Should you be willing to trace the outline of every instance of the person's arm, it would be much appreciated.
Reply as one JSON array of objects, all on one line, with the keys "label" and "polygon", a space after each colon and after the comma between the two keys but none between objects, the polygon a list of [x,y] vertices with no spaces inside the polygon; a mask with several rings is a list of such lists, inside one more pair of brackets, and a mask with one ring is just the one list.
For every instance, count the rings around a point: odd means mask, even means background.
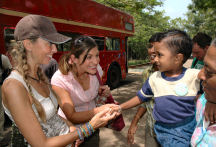
[{"label": "person's arm", "polygon": [[2,65],[4,69],[11,69],[12,67],[12,66],[8,57],[4,55],[2,55]]},{"label": "person's arm", "polygon": [[142,101],[138,98],[140,97],[136,96],[127,101],[121,104],[120,107],[123,111],[124,110],[132,108],[142,103]]},{"label": "person's arm", "polygon": [[[77,131],[76,130],[72,132],[65,135],[48,138],[44,134],[39,122],[32,108],[31,99],[31,98],[27,91],[21,83],[16,80],[12,79],[8,79],[2,86],[3,102],[6,107],[10,112],[16,124],[20,131],[27,141],[32,146],[40,147],[42,146],[46,147],[59,146],[65,146],[74,142],[79,136]],[[99,128],[97,127],[104,126],[107,122],[107,121],[114,118],[116,114],[115,113],[111,114],[108,113],[109,109],[108,111],[107,109],[102,112],[98,113],[90,122],[94,129]]]},{"label": "person's arm", "polygon": [[96,114],[106,108],[113,106],[113,104],[102,105],[101,107],[97,107],[93,109],[88,111],[76,112],[75,109],[74,105],[70,96],[69,92],[68,92],[64,89],[53,85],[52,87],[55,92],[58,96],[58,102],[60,107],[69,121],[70,121],[74,124],[78,124],[87,122]]},{"label": "person's arm", "polygon": [[146,108],[145,108],[141,106],[141,107],[138,108],[137,112],[134,117],[129,128],[127,137],[128,141],[129,144],[133,144],[134,142],[134,134],[135,134],[137,129],[137,125],[141,117],[142,118],[143,116],[146,112]]}]

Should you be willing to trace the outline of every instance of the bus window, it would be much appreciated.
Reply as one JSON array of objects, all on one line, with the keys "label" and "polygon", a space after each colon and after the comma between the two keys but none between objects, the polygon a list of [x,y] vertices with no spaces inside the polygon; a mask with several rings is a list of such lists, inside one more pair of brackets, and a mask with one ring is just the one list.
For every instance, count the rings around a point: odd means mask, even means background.
[{"label": "bus window", "polygon": [[98,50],[100,51],[104,50],[104,37],[91,36],[95,41],[96,42],[98,46]]},{"label": "bus window", "polygon": [[106,49],[112,51],[116,50],[120,50],[120,39],[116,38],[112,38],[106,37]]},{"label": "bus window", "polygon": [[57,45],[57,50],[60,51],[64,51],[62,52],[66,51],[70,51],[72,46],[72,42],[79,36],[81,35],[78,33],[64,32],[59,32],[62,34],[72,38],[73,39],[69,41],[62,44]]},{"label": "bus window", "polygon": [[6,51],[8,51],[13,48],[11,46],[12,40],[16,40],[14,38],[14,29],[9,28],[5,28],[4,31],[5,46]]},{"label": "bus window", "polygon": [[126,22],[125,25],[125,29],[131,31],[133,31],[133,24],[131,23]]}]

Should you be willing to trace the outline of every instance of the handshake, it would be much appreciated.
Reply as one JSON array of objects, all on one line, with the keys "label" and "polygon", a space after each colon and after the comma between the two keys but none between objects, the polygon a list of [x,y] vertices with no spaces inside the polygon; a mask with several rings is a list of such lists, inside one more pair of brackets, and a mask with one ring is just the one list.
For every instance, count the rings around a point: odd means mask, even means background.
[{"label": "handshake", "polygon": [[107,125],[108,121],[112,120],[113,119],[114,119],[121,114],[121,109],[120,105],[112,104],[105,104],[107,105],[103,105],[99,107],[95,108],[96,109],[95,111],[96,115],[90,120],[90,124],[92,124],[93,128],[96,129]]}]

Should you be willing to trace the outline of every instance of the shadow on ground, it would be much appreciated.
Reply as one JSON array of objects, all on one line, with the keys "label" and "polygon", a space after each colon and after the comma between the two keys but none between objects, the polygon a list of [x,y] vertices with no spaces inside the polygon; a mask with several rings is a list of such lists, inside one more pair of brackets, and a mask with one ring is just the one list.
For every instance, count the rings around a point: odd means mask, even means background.
[{"label": "shadow on ground", "polygon": [[[144,147],[144,140],[145,116],[141,119],[140,119],[137,131],[135,135],[135,144],[131,145],[127,145],[127,132],[131,122],[139,106],[136,107],[128,110],[123,111],[123,114],[126,126],[125,127],[121,132],[114,131],[110,129],[106,128],[102,128],[100,132],[100,138],[101,136],[100,145],[102,147],[124,147],[128,146],[135,147]],[[126,80],[122,81],[119,87],[111,91],[114,98],[116,100],[120,103],[122,103],[128,100],[134,96],[135,96],[137,92],[141,87],[142,86],[141,75],[137,74],[128,74]]]}]

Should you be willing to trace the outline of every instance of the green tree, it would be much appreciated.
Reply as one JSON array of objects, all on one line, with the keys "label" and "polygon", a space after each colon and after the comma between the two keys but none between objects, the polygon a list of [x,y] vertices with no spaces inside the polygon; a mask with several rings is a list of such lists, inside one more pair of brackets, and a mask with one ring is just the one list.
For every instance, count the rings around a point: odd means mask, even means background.
[{"label": "green tree", "polygon": [[[194,0],[191,2],[193,2],[189,7],[188,6],[189,10],[187,14],[187,18],[188,18],[187,22],[185,23],[185,27],[188,31],[191,36],[193,36],[198,32],[204,32],[214,38],[216,33],[215,27],[216,27],[216,12],[214,8],[213,7],[215,6],[216,9],[216,5],[211,5],[210,5],[212,1],[210,0],[204,0],[198,1]],[[205,1],[205,5],[204,3]]]}]

